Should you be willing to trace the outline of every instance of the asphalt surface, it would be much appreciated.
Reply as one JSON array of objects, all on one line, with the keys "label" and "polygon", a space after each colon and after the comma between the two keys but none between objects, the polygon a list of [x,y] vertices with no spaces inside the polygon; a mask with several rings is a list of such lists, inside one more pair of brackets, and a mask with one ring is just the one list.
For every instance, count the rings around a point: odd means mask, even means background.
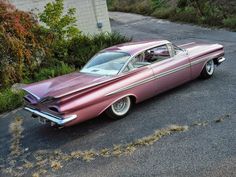
[{"label": "asphalt surface", "polygon": [[[188,131],[176,133],[162,138],[152,145],[144,147],[140,147],[130,155],[122,155],[119,157],[98,157],[90,162],[86,162],[80,159],[75,159],[62,162],[62,168],[58,170],[52,170],[50,167],[46,168],[47,172],[43,176],[87,176],[91,177],[96,176],[166,176],[170,177],[181,176],[208,176],[217,177],[226,176],[231,177],[236,176],[236,62],[235,58],[236,54],[236,33],[223,30],[209,29],[191,25],[174,23],[138,15],[112,12],[114,13],[110,13],[112,29],[121,33],[127,36],[132,36],[134,40],[159,39],[166,39],[178,44],[182,44],[195,41],[199,41],[213,43],[219,43],[225,46],[226,62],[217,68],[212,78],[208,80],[203,80],[197,79],[177,88],[138,104],[127,118],[117,121],[112,121],[103,116],[72,127],[60,130],[39,124],[36,120],[32,120],[29,114],[21,110],[2,115],[0,119],[0,176],[14,176],[15,174],[10,172],[6,173],[3,171],[9,166],[10,147],[12,144],[12,133],[9,132],[9,126],[17,115],[23,118],[23,131],[20,138],[20,147],[25,150],[24,154],[28,154],[30,160],[33,153],[39,150],[52,150],[59,149],[65,153],[69,153],[76,150],[83,150],[109,148],[115,144],[119,144],[123,145],[153,133],[155,130],[164,128],[171,124],[186,125],[190,126],[194,124]],[[28,170],[22,170],[23,173],[17,175],[30,176],[38,169],[34,168]],[[21,161],[24,155],[20,155],[16,161]]]}]

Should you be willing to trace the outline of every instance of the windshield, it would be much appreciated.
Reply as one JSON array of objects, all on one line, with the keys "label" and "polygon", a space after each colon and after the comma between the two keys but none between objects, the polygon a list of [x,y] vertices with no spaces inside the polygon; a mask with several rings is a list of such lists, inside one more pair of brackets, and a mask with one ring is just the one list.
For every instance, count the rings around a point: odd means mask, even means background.
[{"label": "windshield", "polygon": [[129,54],[120,52],[102,52],[104,53],[99,53],[92,58],[84,67],[81,71],[81,72],[88,73],[103,75],[117,75],[122,68],[128,60],[128,59],[130,56]]}]

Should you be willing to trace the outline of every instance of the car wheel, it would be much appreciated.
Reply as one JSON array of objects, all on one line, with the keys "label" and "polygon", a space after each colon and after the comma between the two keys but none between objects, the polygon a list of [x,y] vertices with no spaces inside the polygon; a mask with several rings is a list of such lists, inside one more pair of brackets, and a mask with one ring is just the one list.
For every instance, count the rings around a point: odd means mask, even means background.
[{"label": "car wheel", "polygon": [[130,97],[125,97],[121,99],[112,104],[107,110],[106,113],[110,118],[115,120],[124,118],[129,112],[132,106],[132,102]]},{"label": "car wheel", "polygon": [[201,78],[206,79],[210,78],[213,74],[215,69],[214,61],[213,60],[209,60],[204,67],[201,73]]}]

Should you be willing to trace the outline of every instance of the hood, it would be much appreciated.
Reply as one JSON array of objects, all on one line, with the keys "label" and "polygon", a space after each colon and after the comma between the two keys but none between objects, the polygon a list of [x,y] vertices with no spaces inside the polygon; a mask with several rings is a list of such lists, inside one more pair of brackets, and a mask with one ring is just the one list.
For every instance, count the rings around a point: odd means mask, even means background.
[{"label": "hood", "polygon": [[47,97],[52,97],[57,98],[79,91],[98,85],[112,79],[111,76],[104,76],[94,75],[78,72],[74,72],[76,73],[69,74],[51,79],[31,84],[28,85],[22,88],[29,93],[39,100],[40,100]]}]

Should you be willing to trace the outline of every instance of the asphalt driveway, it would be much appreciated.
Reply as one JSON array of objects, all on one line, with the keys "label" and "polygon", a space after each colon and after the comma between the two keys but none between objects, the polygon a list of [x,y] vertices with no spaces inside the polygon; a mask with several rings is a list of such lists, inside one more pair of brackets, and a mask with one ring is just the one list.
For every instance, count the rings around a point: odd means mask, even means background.
[{"label": "asphalt driveway", "polygon": [[[196,26],[169,22],[139,15],[112,12],[110,13],[112,29],[126,36],[132,36],[134,40],[161,39],[166,39],[178,44],[188,43],[194,41],[214,43],[219,43],[225,46],[226,59],[225,63],[218,67],[213,77],[208,80],[196,80],[136,105],[132,112],[127,118],[117,121],[111,121],[107,118],[102,116],[90,121],[65,129],[57,129],[42,125],[30,118],[30,114],[19,110],[0,116],[0,176],[92,176],[146,176],[219,176],[236,176],[236,48],[236,33],[223,30],[203,28]],[[189,127],[182,131],[164,132],[162,136],[155,134],[156,130],[166,131],[166,127],[174,124]],[[155,135],[155,141],[140,145],[128,147],[130,143],[149,139]]]}]

